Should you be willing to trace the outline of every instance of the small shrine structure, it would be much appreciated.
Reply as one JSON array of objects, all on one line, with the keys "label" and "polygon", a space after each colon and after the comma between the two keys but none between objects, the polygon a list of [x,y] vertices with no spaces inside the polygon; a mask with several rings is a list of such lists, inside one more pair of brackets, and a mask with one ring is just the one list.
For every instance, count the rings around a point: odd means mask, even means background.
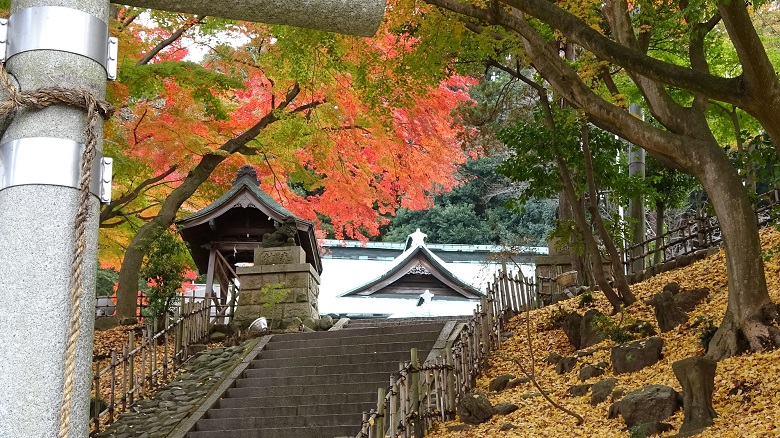
[{"label": "small shrine structure", "polygon": [[355,297],[366,296],[386,298],[398,298],[415,299],[424,295],[428,296],[432,295],[438,300],[469,300],[478,299],[485,295],[481,291],[457,277],[448,270],[444,261],[427,248],[425,242],[426,235],[418,229],[406,239],[405,251],[395,259],[388,271],[375,279],[339,295],[339,297]]},{"label": "small shrine structure", "polygon": [[[237,321],[245,301],[258,302],[262,299],[256,296],[266,282],[240,278],[242,271],[235,266],[263,263],[282,264],[289,262],[299,265],[297,269],[304,271],[312,279],[314,300],[313,307],[316,313],[316,298],[322,266],[313,223],[296,217],[273,199],[261,189],[256,170],[251,166],[245,165],[240,168],[231,188],[211,204],[191,215],[177,221],[176,225],[184,241],[188,243],[192,257],[200,274],[206,273],[206,297],[211,299],[219,310],[218,316],[224,316],[227,310],[233,307],[236,294],[228,294],[230,289],[241,291],[234,317]],[[267,246],[277,246],[292,254],[286,258],[262,256],[264,239]],[[285,285],[285,274],[266,278],[276,284]],[[279,228],[286,229],[288,233],[283,242],[279,240]],[[220,294],[214,294],[214,283],[220,284]],[[244,311],[246,319],[260,317]],[[293,271],[297,268],[287,267],[281,270]],[[268,248],[277,252],[278,248]]]}]

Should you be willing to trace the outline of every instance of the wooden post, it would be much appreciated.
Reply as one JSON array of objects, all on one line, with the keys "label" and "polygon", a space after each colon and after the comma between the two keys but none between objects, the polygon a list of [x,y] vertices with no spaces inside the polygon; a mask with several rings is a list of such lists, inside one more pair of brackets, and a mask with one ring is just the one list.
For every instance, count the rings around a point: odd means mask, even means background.
[{"label": "wooden post", "polygon": [[110,423],[114,421],[115,400],[116,382],[116,375],[117,357],[116,350],[113,350],[111,354],[110,390],[109,413],[109,421]]},{"label": "wooden post", "polygon": [[445,348],[445,379],[444,383],[446,386],[446,401],[448,419],[451,414],[454,418],[456,399],[456,380],[453,356],[452,350],[449,346]]},{"label": "wooden post", "polygon": [[95,431],[100,431],[100,412],[101,414],[100,405],[100,400],[102,400],[100,393],[100,368],[99,363],[94,374],[93,372],[94,378],[95,402],[94,405],[94,420]]},{"label": "wooden post", "polygon": [[397,419],[398,413],[397,415],[398,406],[397,399],[399,391],[398,390],[395,376],[391,374],[390,379],[390,385],[389,387],[391,392],[390,396],[389,415],[389,422],[390,438],[397,438],[397,433],[396,429]]},{"label": "wooden post", "polygon": [[130,392],[128,401],[131,406],[134,402],[134,396],[136,388],[135,381],[135,376],[134,372],[135,366],[134,361],[135,355],[131,354],[134,349],[134,331],[131,330],[129,333],[128,344],[128,372],[130,379]]},{"label": "wooden post", "polygon": [[420,415],[421,407],[420,402],[421,398],[420,387],[420,381],[419,372],[420,364],[418,356],[418,352],[416,348],[411,348],[410,376],[410,380],[409,384],[410,392],[409,396],[410,400],[410,413],[412,414],[414,433],[416,437],[422,437],[422,424]]},{"label": "wooden post", "polygon": [[384,388],[380,387],[377,392],[377,404],[375,424],[375,436],[383,438],[385,437],[385,421],[386,405],[385,401],[386,395],[386,391]]}]

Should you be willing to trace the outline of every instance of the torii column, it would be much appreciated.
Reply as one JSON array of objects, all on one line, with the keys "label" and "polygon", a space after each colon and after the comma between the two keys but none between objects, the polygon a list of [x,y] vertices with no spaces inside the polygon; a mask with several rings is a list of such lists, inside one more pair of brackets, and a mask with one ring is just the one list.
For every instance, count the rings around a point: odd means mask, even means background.
[{"label": "torii column", "polygon": [[[24,109],[15,113],[0,139],[0,300],[3,304],[0,323],[0,438],[48,438],[57,436],[60,429],[60,406],[62,402],[66,343],[70,316],[70,284],[75,235],[75,216],[80,203],[76,179],[85,140],[86,115],[84,110],[56,104],[42,110]],[[29,91],[44,87],[87,88],[96,99],[104,99],[107,74],[110,67],[107,45],[109,0],[12,0],[8,31],[7,71],[18,81],[20,90]],[[381,22],[386,0],[197,0],[187,1],[131,0],[116,2],[141,7],[275,24],[285,24],[364,36],[373,35]],[[82,269],[84,273],[81,328],[75,356],[76,370],[68,437],[88,437],[94,310],[94,294],[97,253],[98,216],[101,193],[99,181],[94,181],[90,200],[86,250]],[[95,180],[100,180],[99,158],[92,174]],[[102,125],[98,130],[98,149],[102,151]],[[0,101],[8,96],[0,91]]]}]

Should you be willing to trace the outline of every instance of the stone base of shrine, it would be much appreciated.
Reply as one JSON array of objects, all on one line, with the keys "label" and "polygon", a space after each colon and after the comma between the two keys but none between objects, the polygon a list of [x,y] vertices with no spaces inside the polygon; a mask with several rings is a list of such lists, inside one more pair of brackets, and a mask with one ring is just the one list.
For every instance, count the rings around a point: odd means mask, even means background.
[{"label": "stone base of shrine", "polygon": [[253,267],[238,267],[237,272],[240,283],[239,298],[233,321],[241,327],[246,327],[253,321],[261,316],[266,318],[272,328],[278,327],[295,318],[319,318],[318,297],[320,278],[313,266],[305,261],[305,253],[302,248],[295,246],[288,247],[258,248],[255,252]]}]

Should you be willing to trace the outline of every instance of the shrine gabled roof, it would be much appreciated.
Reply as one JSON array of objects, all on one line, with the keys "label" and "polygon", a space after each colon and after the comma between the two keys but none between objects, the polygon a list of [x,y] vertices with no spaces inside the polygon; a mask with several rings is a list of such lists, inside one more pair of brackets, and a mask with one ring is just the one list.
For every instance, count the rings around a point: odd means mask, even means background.
[{"label": "shrine gabled roof", "polygon": [[419,229],[407,240],[405,251],[394,260],[388,271],[372,281],[352,289],[339,295],[341,297],[369,296],[384,289],[421,266],[431,275],[465,298],[472,299],[482,297],[484,293],[452,274],[446,266],[445,262],[428,249],[420,236],[424,236]]},{"label": "shrine gabled roof", "polygon": [[[196,212],[184,218],[177,220],[176,224],[182,226],[190,226],[194,222],[202,222],[198,219],[209,216],[214,212],[226,205],[243,190],[247,190],[255,197],[266,207],[280,217],[295,216],[297,223],[304,223],[313,226],[312,222],[299,218],[286,209],[272,198],[257,185],[257,181],[247,177],[240,177],[231,188],[216,200],[207,206]],[[261,209],[259,206],[255,206]]]},{"label": "shrine gabled roof", "polygon": [[[274,229],[274,222],[281,222],[288,217],[292,217],[296,220],[297,242],[307,254],[306,259],[308,263],[312,264],[318,273],[322,272],[321,258],[313,223],[297,217],[273,199],[260,187],[256,172],[251,166],[243,166],[238,172],[232,187],[220,197],[202,209],[184,218],[178,220],[174,223],[180,231],[183,239],[190,245],[190,251],[199,271],[203,273],[208,265],[210,248],[227,245],[226,235],[231,236],[229,240],[234,249],[240,245],[261,246],[262,233],[272,233]],[[249,214],[253,235],[246,234],[247,239],[235,236],[235,225],[221,220],[235,216],[236,210],[249,212],[250,207],[258,212]]]}]

